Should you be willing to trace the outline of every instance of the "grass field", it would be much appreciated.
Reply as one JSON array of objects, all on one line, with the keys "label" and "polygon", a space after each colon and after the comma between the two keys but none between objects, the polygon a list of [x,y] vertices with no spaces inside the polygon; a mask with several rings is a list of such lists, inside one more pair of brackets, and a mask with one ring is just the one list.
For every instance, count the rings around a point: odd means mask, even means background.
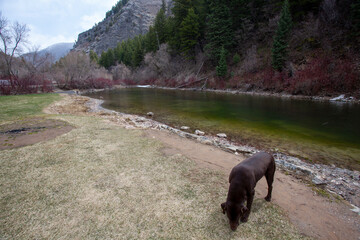
[{"label": "grass field", "polygon": [[3,96],[0,96],[0,123],[18,118],[22,118],[31,116],[36,115],[42,115],[42,109],[46,106],[55,101],[60,99],[60,96],[57,94],[32,94],[30,95]]},{"label": "grass field", "polygon": [[[255,199],[252,212],[248,223],[241,224],[235,233],[230,230],[226,217],[222,214],[220,204],[226,199],[227,185],[227,176],[217,172],[198,168],[196,164],[180,155],[166,157],[160,153],[161,144],[154,140],[145,138],[140,130],[129,130],[107,123],[98,117],[62,116],[50,116],[68,122],[77,128],[52,140],[17,149],[0,151],[0,239],[304,239],[289,222],[283,212],[276,206],[261,199]],[[20,109],[17,103],[8,99],[6,111],[11,112],[11,104]],[[25,116],[18,111],[16,116]],[[27,101],[31,106],[32,97]],[[11,115],[5,120],[11,119]]]}]

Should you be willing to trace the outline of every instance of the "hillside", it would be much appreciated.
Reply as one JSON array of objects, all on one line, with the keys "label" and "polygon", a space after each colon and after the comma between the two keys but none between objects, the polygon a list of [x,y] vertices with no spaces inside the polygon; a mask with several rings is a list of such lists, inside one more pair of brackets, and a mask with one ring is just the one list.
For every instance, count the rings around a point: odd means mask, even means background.
[{"label": "hillside", "polygon": [[41,55],[45,55],[47,53],[51,54],[54,57],[53,62],[55,62],[61,58],[68,54],[73,47],[74,43],[56,43],[58,44],[54,44],[44,49],[39,51],[40,56]]},{"label": "hillside", "polygon": [[112,73],[115,80],[123,81],[129,84],[148,84],[171,87],[196,87],[216,89],[240,89],[244,91],[261,91],[284,92],[296,95],[313,95],[332,96],[342,93],[360,97],[360,54],[360,4],[358,0],[345,0],[340,2],[332,0],[273,0],[269,1],[259,0],[229,0],[225,1],[177,0],[163,4],[159,1],[131,0],[115,12],[108,12],[104,21],[88,31],[80,34],[76,49],[101,53],[98,63]]},{"label": "hillside", "polygon": [[[153,24],[154,19],[162,4],[162,0],[130,0],[128,1],[118,1],[121,2],[128,2],[117,11],[110,11],[106,14],[106,18],[97,24],[92,28],[84,32],[79,34],[78,39],[74,47],[75,50],[84,50],[86,53],[93,49],[98,55],[110,48],[116,47],[117,43],[134,37],[140,34],[144,34],[148,32],[149,26]],[[171,7],[171,0],[167,0],[167,5]]]}]

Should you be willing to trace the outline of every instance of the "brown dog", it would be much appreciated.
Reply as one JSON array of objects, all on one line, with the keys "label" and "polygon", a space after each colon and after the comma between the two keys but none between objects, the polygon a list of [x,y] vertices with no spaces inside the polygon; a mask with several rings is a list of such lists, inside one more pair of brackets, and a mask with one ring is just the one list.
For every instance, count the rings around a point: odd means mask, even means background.
[{"label": "brown dog", "polygon": [[[255,188],[257,182],[265,175],[268,186],[268,193],[264,200],[271,201],[272,186],[275,170],[275,162],[273,156],[264,152],[260,152],[245,160],[240,163],[233,168],[228,179],[230,184],[226,202],[222,203],[221,205],[224,215],[226,213],[230,224],[230,228],[234,231],[236,230],[239,224],[239,219],[242,222],[246,222],[249,216],[255,192],[254,188]],[[246,206],[243,205],[246,200],[247,202]]]}]

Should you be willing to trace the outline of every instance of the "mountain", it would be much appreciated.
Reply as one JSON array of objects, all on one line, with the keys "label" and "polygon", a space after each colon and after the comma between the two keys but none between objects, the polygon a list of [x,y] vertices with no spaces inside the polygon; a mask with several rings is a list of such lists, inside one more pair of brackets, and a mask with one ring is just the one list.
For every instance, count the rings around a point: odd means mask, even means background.
[{"label": "mountain", "polygon": [[70,52],[70,51],[73,47],[74,43],[56,43],[58,44],[54,44],[44,49],[39,51],[39,55],[41,56],[46,54],[47,53],[51,54],[54,57],[53,62],[55,62],[65,55]]},{"label": "mountain", "polygon": [[[109,11],[106,15],[105,19],[97,24],[91,29],[79,34],[78,39],[74,47],[75,50],[88,52],[93,49],[98,55],[110,48],[116,47],[117,43],[134,37],[140,34],[144,34],[148,32],[149,26],[153,24],[155,17],[162,5],[162,0],[129,0],[116,11]],[[172,0],[165,0],[167,11],[168,13],[172,6]]]}]

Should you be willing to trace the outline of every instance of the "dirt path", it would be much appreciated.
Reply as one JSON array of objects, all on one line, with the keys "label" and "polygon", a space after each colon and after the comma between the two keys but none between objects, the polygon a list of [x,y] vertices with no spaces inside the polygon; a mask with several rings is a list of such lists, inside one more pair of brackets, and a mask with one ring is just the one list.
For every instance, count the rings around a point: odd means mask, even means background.
[{"label": "dirt path", "polygon": [[[289,218],[302,234],[319,239],[344,239],[348,240],[353,239],[360,240],[360,217],[355,213],[350,210],[350,206],[344,202],[336,201],[320,196],[310,188],[300,181],[293,177],[285,174],[278,170],[275,176],[273,195],[273,202],[280,206],[287,214]],[[236,155],[225,152],[215,147],[196,142],[165,131],[151,130],[144,130],[145,137],[155,138],[164,144],[163,153],[167,155],[181,154],[197,162],[200,167],[209,168],[221,171],[227,176],[235,165],[246,157],[242,155]],[[48,107],[45,112],[51,114],[79,114],[101,116],[114,123],[114,121],[109,115],[100,113],[89,113],[89,108],[86,104],[87,98],[79,96],[70,96],[66,95],[63,100]],[[265,179],[261,179],[256,188],[256,198],[263,198],[266,194],[267,188]],[[117,124],[122,125],[128,121],[126,120],[116,121]],[[227,184],[227,179],[224,179],[224,184]]]},{"label": "dirt path", "polygon": [[[273,197],[273,201],[283,209],[288,215],[291,221],[299,230],[303,234],[319,239],[360,239],[360,219],[358,215],[352,212],[347,204],[328,200],[327,198],[318,195],[303,183],[291,176],[285,174],[277,170],[274,184]],[[245,158],[244,156],[231,154],[214,147],[198,143],[167,132],[152,130],[146,130],[146,136],[157,139],[163,143],[165,147],[162,152],[167,155],[181,154],[197,162],[199,166],[221,171],[228,175],[233,167]],[[263,178],[258,184],[256,188],[256,198],[263,198],[267,192],[266,180]]]}]

